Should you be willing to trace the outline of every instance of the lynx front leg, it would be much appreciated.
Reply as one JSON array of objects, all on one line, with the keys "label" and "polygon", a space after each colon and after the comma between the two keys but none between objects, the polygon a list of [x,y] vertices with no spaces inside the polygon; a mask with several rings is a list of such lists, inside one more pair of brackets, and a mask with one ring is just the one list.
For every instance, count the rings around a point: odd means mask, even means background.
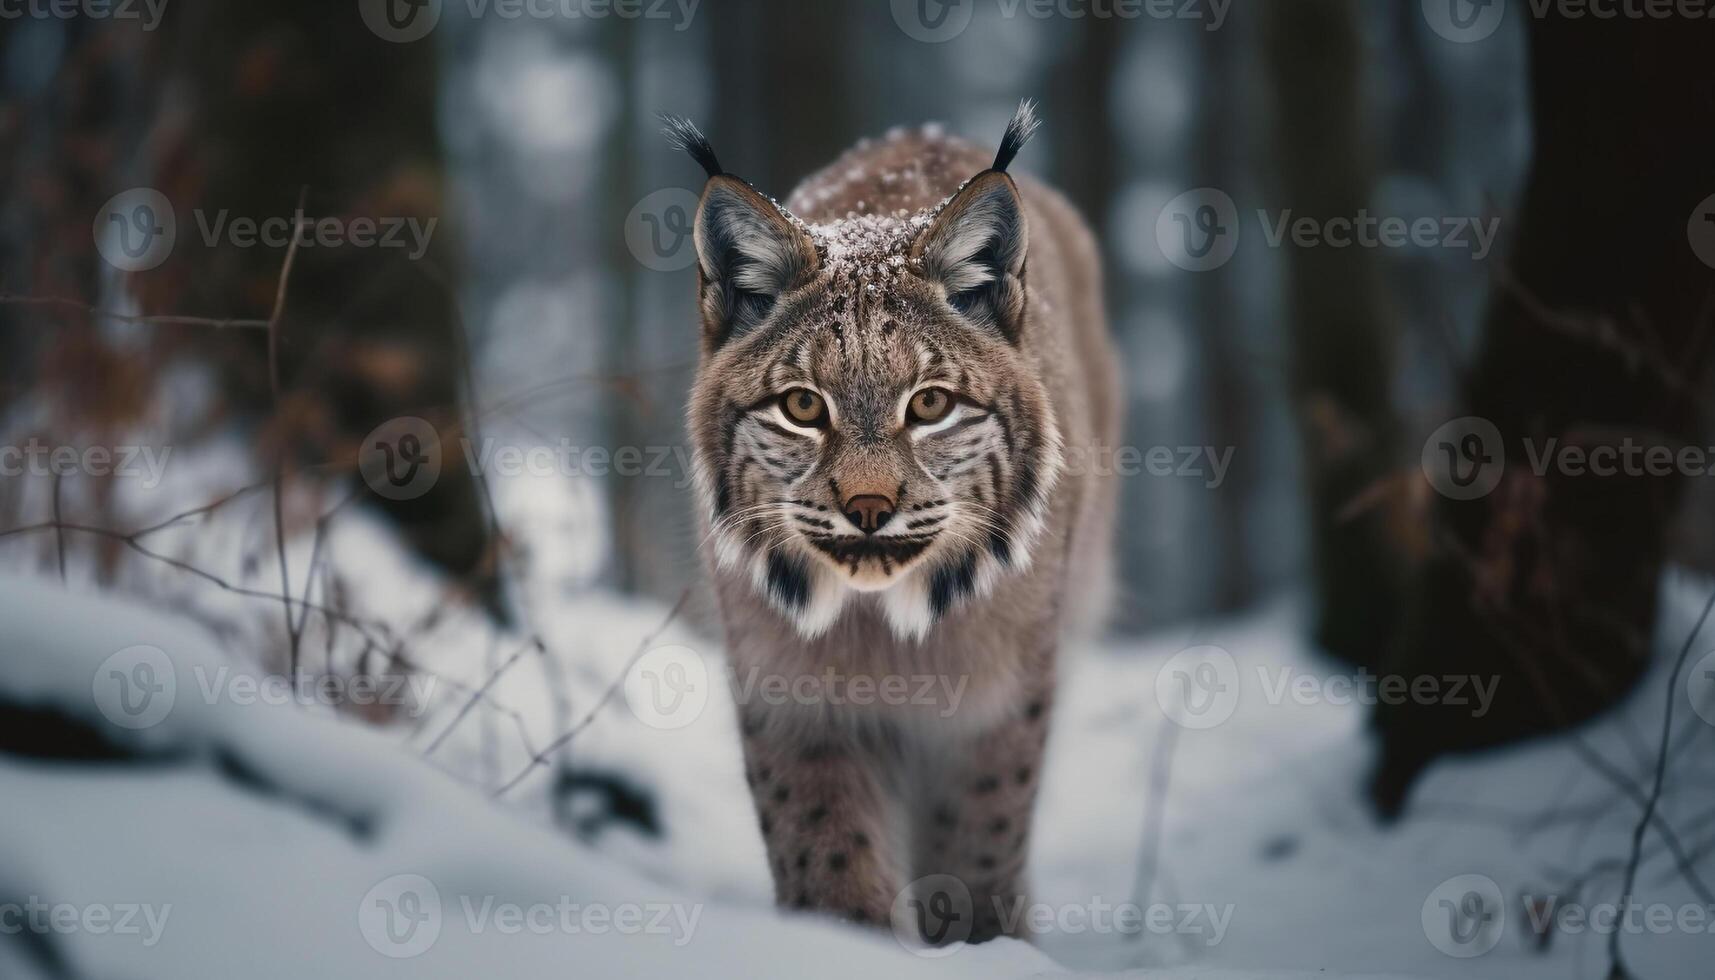
[{"label": "lynx front leg", "polygon": [[747,774],[773,874],[777,903],[783,907],[821,910],[861,923],[886,924],[893,898],[904,880],[894,849],[894,803],[877,756],[866,747],[845,742],[774,734],[756,718],[745,723],[744,750]]},{"label": "lynx front leg", "polygon": [[968,940],[976,943],[1002,935],[1024,936],[1028,924],[1025,914],[1025,862],[1045,740],[1049,702],[1045,694],[1021,705],[1018,717],[946,751],[931,769],[931,777],[916,823],[914,876],[950,875],[962,882],[970,894],[972,921]]}]

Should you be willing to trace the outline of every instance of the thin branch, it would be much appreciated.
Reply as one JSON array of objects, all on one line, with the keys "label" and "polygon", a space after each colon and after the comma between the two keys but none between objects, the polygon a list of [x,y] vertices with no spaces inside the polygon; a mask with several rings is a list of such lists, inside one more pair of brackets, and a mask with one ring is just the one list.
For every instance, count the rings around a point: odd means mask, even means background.
[{"label": "thin branch", "polygon": [[479,702],[485,698],[502,677],[526,654],[534,650],[539,653],[545,652],[541,641],[538,637],[522,645],[509,659],[490,675],[479,689],[474,692],[443,731],[426,748],[423,753],[425,758],[433,754],[460,724]]},{"label": "thin branch", "polygon": [[[1674,705],[1678,694],[1679,680],[1696,640],[1715,605],[1715,593],[1712,593],[1695,624],[1688,634],[1677,658],[1669,680],[1662,731],[1651,793],[1633,833],[1630,857],[1627,864],[1622,892],[1621,910],[1629,908],[1642,855],[1643,840],[1656,812],[1664,787],[1668,763]],[[1620,941],[1621,930],[1616,929],[1610,935],[1608,944],[1613,976],[1621,977],[1629,976],[1622,957]]]},{"label": "thin branch", "polygon": [[[1156,741],[1156,749],[1151,771],[1149,799],[1134,885],[1134,901],[1141,906],[1148,906],[1154,894],[1156,882],[1160,876],[1160,851],[1163,838],[1166,807],[1177,743],[1180,733],[1180,726],[1171,716],[1163,714],[1162,734]],[[1129,938],[1138,939],[1142,932],[1133,934]]]},{"label": "thin branch", "polygon": [[53,519],[56,526],[56,540],[59,576],[63,585],[67,580],[66,544],[64,530],[58,526],[62,520],[62,474],[56,471],[53,478],[52,489],[52,509]]},{"label": "thin branch", "polygon": [[287,560],[283,497],[284,485],[284,458],[287,450],[286,427],[281,405],[282,393],[279,362],[280,326],[290,277],[301,236],[307,187],[302,187],[294,214],[294,232],[287,249],[277,283],[274,303],[268,321],[268,368],[275,419],[281,425],[276,433],[275,462],[273,477],[273,512],[284,616],[289,645],[289,662],[292,674],[297,675],[300,661],[300,631],[294,620],[291,602],[292,586]]},{"label": "thin branch", "polygon": [[71,298],[50,296],[26,296],[0,292],[0,305],[55,307],[66,309],[98,318],[136,324],[164,326],[198,326],[219,329],[235,328],[266,329],[269,321],[237,318],[212,318],[177,315],[133,315],[104,310]]},{"label": "thin branch", "polygon": [[553,740],[541,751],[532,756],[527,765],[513,778],[493,793],[495,799],[503,796],[520,783],[537,768],[548,764],[550,757],[567,744],[592,723],[595,717],[617,692],[632,668],[649,649],[651,644],[661,635],[678,616],[690,597],[691,591],[687,586],[661,623],[642,639],[617,676],[595,704],[577,724]]}]

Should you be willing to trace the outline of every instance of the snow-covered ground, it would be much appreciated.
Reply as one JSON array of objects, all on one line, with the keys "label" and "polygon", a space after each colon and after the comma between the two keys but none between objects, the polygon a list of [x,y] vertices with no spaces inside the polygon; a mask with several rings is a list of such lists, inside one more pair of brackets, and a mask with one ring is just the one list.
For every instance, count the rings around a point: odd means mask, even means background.
[{"label": "snow-covered ground", "polygon": [[[384,528],[354,511],[324,541],[324,560],[348,572],[341,606],[396,623],[418,623],[407,649],[419,670],[380,693],[394,720],[378,725],[250,681],[261,675],[256,633],[232,627],[213,636],[173,608],[191,604],[201,621],[279,608],[157,571],[161,600],[147,608],[39,579],[0,580],[0,712],[47,733],[94,733],[107,748],[75,761],[0,751],[0,978],[58,978],[609,976],[1025,976],[1145,971],[1148,976],[1599,978],[1608,970],[1603,903],[1614,903],[1639,808],[1590,764],[1594,753],[1647,790],[1671,661],[1712,586],[1675,575],[1664,582],[1659,670],[1618,716],[1569,738],[1436,767],[1398,826],[1377,828],[1358,799],[1368,753],[1363,707],[1304,645],[1296,603],[1285,598],[1245,617],[1069,653],[1032,854],[1034,918],[1050,925],[1035,947],[1009,940],[923,957],[884,933],[777,913],[744,782],[720,647],[657,604],[567,587],[569,569],[527,567],[525,603],[545,646],[490,632],[476,616],[436,610],[437,583],[393,546]],[[1628,962],[1644,980],[1708,977],[1715,948],[1715,909],[1679,873],[1651,833],[1636,893],[1646,912],[1622,941]],[[1660,812],[1708,877],[1715,805],[1715,713],[1698,670],[1675,696],[1674,765]],[[568,791],[564,771],[617,779],[654,805],[640,820],[602,819],[601,793]],[[561,495],[502,486],[503,507],[553,534]],[[1169,719],[1176,684],[1208,675],[1225,685],[1203,713]],[[349,668],[353,635],[310,625],[304,655]],[[1558,925],[1541,951],[1526,898],[1557,895]],[[265,564],[228,569],[232,582],[268,583]],[[548,767],[529,760],[586,720]],[[308,568],[310,541],[292,544],[293,569]],[[675,710],[661,710],[661,680],[671,679]]]}]

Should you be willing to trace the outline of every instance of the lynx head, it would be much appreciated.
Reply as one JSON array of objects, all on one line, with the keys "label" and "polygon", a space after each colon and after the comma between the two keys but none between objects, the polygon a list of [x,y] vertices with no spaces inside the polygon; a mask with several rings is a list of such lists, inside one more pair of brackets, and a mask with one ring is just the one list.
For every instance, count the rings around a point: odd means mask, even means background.
[{"label": "lynx head", "polygon": [[721,567],[743,569],[756,589],[806,636],[821,633],[853,601],[878,601],[896,635],[921,638],[936,620],[968,598],[986,593],[1001,574],[1028,565],[1060,465],[1059,433],[1031,351],[1026,279],[1026,215],[1017,187],[1004,168],[1035,126],[1028,103],[1013,120],[993,167],[975,176],[939,207],[916,213],[854,215],[824,224],[806,224],[738,179],[722,172],[706,141],[688,122],[670,120],[674,136],[710,171],[693,227],[699,267],[702,356],[689,410],[700,496],[711,521],[711,543]]}]

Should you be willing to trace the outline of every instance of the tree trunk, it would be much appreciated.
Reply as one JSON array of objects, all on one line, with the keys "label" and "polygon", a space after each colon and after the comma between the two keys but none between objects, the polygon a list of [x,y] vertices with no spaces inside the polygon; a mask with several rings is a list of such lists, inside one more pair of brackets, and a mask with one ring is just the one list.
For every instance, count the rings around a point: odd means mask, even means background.
[{"label": "tree trunk", "polygon": [[[1310,546],[1316,592],[1314,639],[1327,652],[1354,664],[1375,666],[1398,619],[1405,562],[1391,509],[1356,505],[1395,469],[1398,426],[1390,398],[1392,334],[1381,301],[1376,254],[1371,248],[1288,249],[1286,286],[1291,356],[1290,394],[1301,432]],[[1371,144],[1362,124],[1362,55],[1355,4],[1349,0],[1308,0],[1265,6],[1265,50],[1276,99],[1274,143],[1280,163],[1278,192],[1295,213],[1320,219],[1352,216],[1369,204],[1374,181]]]},{"label": "tree trunk", "polygon": [[1684,486],[1679,475],[1600,475],[1532,466],[1551,438],[1563,445],[1701,446],[1697,388],[1707,357],[1715,271],[1699,259],[1687,237],[1715,184],[1708,163],[1715,158],[1715,81],[1707,60],[1715,34],[1701,22],[1674,20],[1569,20],[1550,14],[1528,22],[1535,153],[1508,266],[1493,287],[1484,336],[1464,397],[1467,413],[1491,422],[1498,438],[1450,438],[1426,450],[1432,458],[1448,453],[1468,486],[1431,481],[1464,497],[1498,478],[1491,492],[1468,499],[1438,498],[1433,517],[1433,545],[1389,669],[1411,678],[1463,676],[1498,682],[1493,706],[1480,718],[1472,704],[1432,703],[1380,704],[1374,718],[1385,750],[1370,791],[1382,814],[1397,813],[1417,775],[1438,755],[1526,738],[1578,723],[1614,704],[1634,686],[1649,664],[1666,530]]},{"label": "tree trunk", "polygon": [[351,462],[365,434],[388,419],[421,416],[441,433],[442,467],[438,478],[422,495],[398,501],[367,495],[399,528],[414,549],[456,577],[492,610],[500,612],[492,538],[477,480],[465,463],[465,382],[468,360],[458,306],[455,237],[443,194],[445,177],[436,120],[438,95],[435,37],[402,44],[384,40],[364,27],[355,4],[339,0],[296,0],[289,4],[204,4],[186,9],[160,40],[177,75],[183,117],[157,131],[155,170],[178,183],[168,196],[179,206],[179,243],[168,263],[136,280],[145,307],[218,317],[268,317],[286,250],[207,242],[191,208],[203,208],[207,224],[224,208],[233,219],[291,218],[303,192],[306,218],[436,221],[425,247],[301,247],[294,261],[279,330],[279,394],[272,392],[265,335],[203,337],[225,374],[227,396],[240,416],[253,419],[266,457],[282,446],[289,460]]}]

